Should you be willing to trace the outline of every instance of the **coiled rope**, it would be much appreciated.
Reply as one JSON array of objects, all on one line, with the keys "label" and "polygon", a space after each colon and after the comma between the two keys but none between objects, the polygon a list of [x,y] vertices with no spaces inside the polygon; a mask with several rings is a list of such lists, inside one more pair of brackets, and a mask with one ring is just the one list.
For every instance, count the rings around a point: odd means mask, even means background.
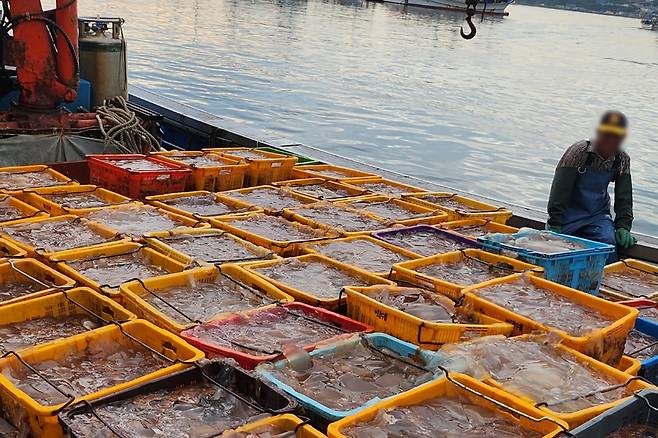
[{"label": "coiled rope", "polygon": [[100,130],[104,138],[104,148],[112,146],[124,153],[131,154],[141,154],[160,150],[160,145],[158,140],[142,126],[141,122],[134,111],[130,110],[124,97],[119,96],[109,101],[104,102],[104,105],[99,107],[96,112],[96,118],[99,124]]}]

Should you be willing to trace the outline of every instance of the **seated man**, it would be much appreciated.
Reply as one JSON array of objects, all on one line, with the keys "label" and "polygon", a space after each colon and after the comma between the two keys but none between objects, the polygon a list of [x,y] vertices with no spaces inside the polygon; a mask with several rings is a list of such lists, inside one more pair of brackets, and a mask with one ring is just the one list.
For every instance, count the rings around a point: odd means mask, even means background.
[{"label": "seated man", "polygon": [[[567,149],[557,166],[552,185],[548,207],[549,218],[547,224],[549,230],[626,248],[633,245],[637,242],[630,232],[633,220],[633,202],[629,155],[622,150],[622,144],[626,136],[627,120],[622,112],[610,111],[603,115],[594,140],[585,140],[575,143]],[[611,182],[615,182],[614,223],[611,216],[611,206],[608,187]],[[612,257],[609,261],[616,261],[616,256]]]}]

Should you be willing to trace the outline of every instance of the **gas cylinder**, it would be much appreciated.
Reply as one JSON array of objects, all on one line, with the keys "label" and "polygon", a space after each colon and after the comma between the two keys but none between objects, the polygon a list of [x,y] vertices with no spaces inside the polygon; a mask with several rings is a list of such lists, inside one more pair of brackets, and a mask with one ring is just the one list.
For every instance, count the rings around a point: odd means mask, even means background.
[{"label": "gas cylinder", "polygon": [[112,17],[101,18],[81,17],[79,21],[79,53],[81,78],[88,80],[91,84],[91,102],[93,107],[98,107],[106,100],[119,96],[126,98],[128,93],[127,84],[127,49],[122,27],[124,19]]}]

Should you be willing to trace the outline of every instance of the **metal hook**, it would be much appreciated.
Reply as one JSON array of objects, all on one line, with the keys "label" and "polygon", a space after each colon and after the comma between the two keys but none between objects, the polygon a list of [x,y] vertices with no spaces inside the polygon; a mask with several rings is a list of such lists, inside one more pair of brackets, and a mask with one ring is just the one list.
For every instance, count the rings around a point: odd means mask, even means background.
[{"label": "metal hook", "polygon": [[460,27],[460,34],[462,38],[469,40],[475,37],[477,32],[477,30],[475,26],[472,21],[472,17],[469,9],[469,14],[465,19],[470,29],[470,33],[466,34],[463,27],[464,26]]}]

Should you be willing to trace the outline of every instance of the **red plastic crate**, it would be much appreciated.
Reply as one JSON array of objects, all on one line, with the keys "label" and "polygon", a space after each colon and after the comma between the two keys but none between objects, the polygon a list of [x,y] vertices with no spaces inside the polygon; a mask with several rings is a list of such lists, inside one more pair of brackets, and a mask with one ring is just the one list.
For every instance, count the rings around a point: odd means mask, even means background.
[{"label": "red plastic crate", "polygon": [[[116,192],[134,199],[143,199],[148,196],[185,191],[187,181],[191,176],[191,170],[187,168],[152,157],[136,154],[126,154],[124,155],[88,155],[88,159],[91,183]],[[115,166],[112,161],[126,160],[143,159],[154,162],[170,169],[158,171],[132,171]]]},{"label": "red plastic crate", "polygon": [[[647,299],[643,299],[639,299],[627,300],[623,301],[619,301],[618,304],[622,304],[631,307],[639,309],[650,308],[654,308],[658,309],[658,303],[655,301]],[[641,313],[638,317],[642,317]]]},{"label": "red plastic crate", "polygon": [[[284,312],[283,308],[300,311],[309,317],[329,324],[345,331],[346,332],[311,345],[303,346],[304,350],[311,351],[320,345],[362,332],[372,332],[372,327],[328,310],[297,302],[282,305],[258,309],[243,313],[247,315],[270,313],[276,314]],[[180,336],[188,342],[203,351],[209,356],[216,355],[235,359],[243,369],[251,370],[261,363],[275,360],[281,357],[281,354],[261,355],[253,355],[217,345],[205,342],[189,334],[193,329],[181,332]],[[217,326],[233,324],[241,320],[241,314],[237,314],[226,318],[202,324],[206,326]],[[263,332],[262,336],[267,336],[267,332]]]}]

